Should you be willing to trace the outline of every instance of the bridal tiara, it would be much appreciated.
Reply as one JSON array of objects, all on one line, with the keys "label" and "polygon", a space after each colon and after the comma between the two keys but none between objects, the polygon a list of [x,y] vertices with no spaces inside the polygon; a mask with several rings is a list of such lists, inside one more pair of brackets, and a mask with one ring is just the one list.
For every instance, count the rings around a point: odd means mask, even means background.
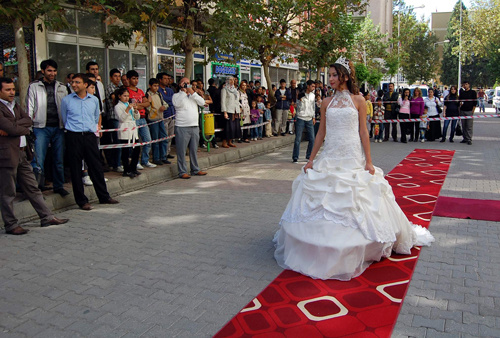
[{"label": "bridal tiara", "polygon": [[350,75],[351,74],[351,70],[349,64],[349,59],[348,61],[345,57],[341,56],[334,62],[337,64],[339,64],[346,68],[346,69]]}]

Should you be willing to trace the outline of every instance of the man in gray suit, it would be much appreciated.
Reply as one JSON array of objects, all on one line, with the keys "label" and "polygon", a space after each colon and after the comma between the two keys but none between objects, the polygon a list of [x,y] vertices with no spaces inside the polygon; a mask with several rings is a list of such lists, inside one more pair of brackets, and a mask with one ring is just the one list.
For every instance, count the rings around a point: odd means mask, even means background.
[{"label": "man in gray suit", "polygon": [[28,156],[32,157],[31,149],[27,145],[26,137],[32,124],[31,118],[15,102],[15,89],[13,81],[7,78],[0,78],[0,196],[0,206],[6,234],[23,235],[29,231],[20,226],[14,214],[14,201],[16,194],[16,179],[20,187],[40,217],[42,227],[67,223],[69,219],[60,219],[55,217],[44,201],[42,193],[38,188]]}]

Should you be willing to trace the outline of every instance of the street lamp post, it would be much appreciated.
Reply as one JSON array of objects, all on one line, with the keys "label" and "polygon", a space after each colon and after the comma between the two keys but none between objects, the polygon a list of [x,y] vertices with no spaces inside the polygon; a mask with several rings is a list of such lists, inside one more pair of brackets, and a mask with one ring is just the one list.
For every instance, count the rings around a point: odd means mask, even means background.
[{"label": "street lamp post", "polygon": [[462,0],[460,0],[460,17],[459,36],[459,49],[458,68],[458,88],[461,88],[461,58],[462,50],[461,46],[462,34]]},{"label": "street lamp post", "polygon": [[[399,88],[400,67],[400,17],[401,9],[398,9],[398,52],[398,64],[397,81],[396,79],[397,84],[397,88]],[[425,5],[421,5],[416,7],[410,6],[406,7],[409,9],[416,9],[425,8]]]}]

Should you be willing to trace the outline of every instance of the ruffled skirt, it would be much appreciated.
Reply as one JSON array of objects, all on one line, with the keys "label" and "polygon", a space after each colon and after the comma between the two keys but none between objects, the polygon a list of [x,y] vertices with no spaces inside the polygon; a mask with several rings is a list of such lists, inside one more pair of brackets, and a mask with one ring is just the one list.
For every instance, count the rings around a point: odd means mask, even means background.
[{"label": "ruffled skirt", "polygon": [[[396,202],[392,189],[384,177],[381,169],[377,167],[374,176],[364,169],[365,163],[364,159],[352,159],[334,160],[321,155],[314,163],[314,169],[299,175],[293,183],[292,195],[280,223],[280,228],[275,235],[275,258],[281,267],[299,272],[314,278],[348,280],[358,276],[373,262],[389,256],[393,250],[401,254],[409,254],[412,247],[417,244],[417,234],[414,226],[408,220]],[[428,245],[433,239],[426,229],[419,228],[428,237],[419,245]]]}]

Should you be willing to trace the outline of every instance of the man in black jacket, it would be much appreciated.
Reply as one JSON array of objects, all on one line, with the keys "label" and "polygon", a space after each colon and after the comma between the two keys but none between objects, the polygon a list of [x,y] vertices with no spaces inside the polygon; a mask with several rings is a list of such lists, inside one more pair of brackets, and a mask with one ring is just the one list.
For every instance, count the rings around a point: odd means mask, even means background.
[{"label": "man in black jacket", "polygon": [[[385,106],[385,112],[384,119],[397,119],[398,111],[398,103],[397,103],[399,95],[398,93],[394,91],[394,83],[389,83],[389,92],[386,92],[383,97],[383,101]],[[392,124],[392,131],[391,135],[394,142],[397,142],[397,122],[392,123],[384,123],[384,137],[383,141],[388,141],[390,133],[390,127]]]},{"label": "man in black jacket", "polygon": [[[463,88],[461,88],[459,92],[460,106],[460,116],[473,116],[476,107],[477,101],[477,93],[471,89],[469,81],[463,81]],[[462,139],[461,143],[467,143],[468,145],[472,145],[473,127],[473,119],[462,119],[463,141]]]}]

